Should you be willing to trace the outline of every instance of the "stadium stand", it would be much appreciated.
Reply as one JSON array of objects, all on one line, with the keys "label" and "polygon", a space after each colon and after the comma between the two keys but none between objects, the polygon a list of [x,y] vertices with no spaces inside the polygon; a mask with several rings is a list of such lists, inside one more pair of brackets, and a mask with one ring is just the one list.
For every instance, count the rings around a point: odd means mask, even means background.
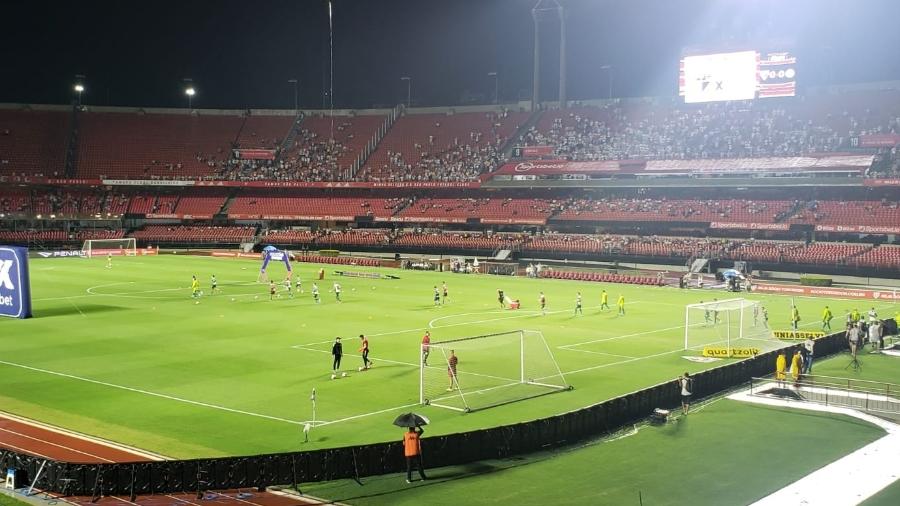
[{"label": "stadium stand", "polygon": [[0,175],[6,176],[17,175],[56,177],[63,177],[66,147],[70,125],[70,112],[0,109]]},{"label": "stadium stand", "polygon": [[234,143],[236,148],[251,149],[277,149],[294,126],[294,116],[274,116],[247,114]]},{"label": "stadium stand", "polygon": [[529,115],[525,113],[505,111],[500,113],[416,114],[407,114],[399,118],[369,158],[359,179],[370,181],[464,181],[475,180],[480,174],[493,170],[500,163],[500,149]]},{"label": "stadium stand", "polygon": [[794,223],[844,225],[848,224],[870,226],[875,226],[893,223],[900,223],[900,204],[896,201],[811,201],[805,204],[802,210],[794,215],[790,221]]},{"label": "stadium stand", "polygon": [[614,199],[604,198],[596,200],[579,199],[571,202],[555,219],[560,220],[613,221],[674,221],[703,222],[725,220],[731,222],[773,223],[787,216],[797,203],[788,201],[716,200],[671,200],[646,198],[640,199]]},{"label": "stadium stand", "polygon": [[242,120],[239,116],[219,115],[186,115],[113,112],[87,112],[80,115],[79,152],[78,174],[83,178],[178,179],[212,178],[223,163],[231,157],[231,143],[239,131]]},{"label": "stadium stand", "polygon": [[487,198],[469,198],[461,196],[456,198],[420,198],[397,215],[407,221],[459,222],[463,223],[469,219],[479,219],[484,223],[514,222],[523,223],[545,223],[552,213],[554,208],[554,202],[539,199]]},{"label": "stadium stand", "polygon": [[292,145],[283,152],[279,160],[268,161],[254,160],[230,160],[221,173],[221,177],[228,180],[291,180],[314,181],[338,181],[350,179],[350,167],[387,117],[378,115],[333,116],[314,115],[305,117],[296,127],[296,136]]},{"label": "stadium stand", "polygon": [[4,189],[0,191],[0,214],[7,215],[18,215],[33,214],[30,191],[26,189]]},{"label": "stadium stand", "polygon": [[397,246],[408,246],[427,247],[458,250],[463,249],[484,250],[515,249],[523,242],[524,234],[490,234],[479,232],[449,232],[441,233],[409,232],[401,235],[392,242]]},{"label": "stadium stand", "polygon": [[394,198],[330,197],[308,193],[261,191],[248,191],[233,200],[228,210],[229,217],[236,219],[257,219],[261,217],[270,217],[267,219],[331,219],[341,221],[351,221],[358,216],[389,219],[397,209],[405,203],[405,199]]},{"label": "stadium stand", "polygon": [[586,106],[546,111],[523,137],[524,145],[552,145],[557,155],[573,160],[698,159],[791,156],[837,151],[848,148],[852,136],[900,131],[900,90],[869,91],[814,95],[770,105],[759,101],[741,101],[683,105],[676,100],[615,101],[599,106]]},{"label": "stadium stand", "polygon": [[250,227],[204,226],[183,226],[149,225],[142,229],[133,232],[130,236],[146,243],[199,243],[222,244],[235,244],[250,241],[255,235],[255,229]]},{"label": "stadium stand", "polygon": [[861,253],[850,261],[859,266],[898,270],[900,267],[900,246],[885,245],[881,245],[868,250]]},{"label": "stadium stand", "polygon": [[207,219],[218,213],[224,204],[228,194],[225,190],[218,189],[206,190],[206,189],[201,192],[195,191],[188,191],[181,195],[174,209],[174,214],[184,217],[189,216],[196,218],[203,218]]}]

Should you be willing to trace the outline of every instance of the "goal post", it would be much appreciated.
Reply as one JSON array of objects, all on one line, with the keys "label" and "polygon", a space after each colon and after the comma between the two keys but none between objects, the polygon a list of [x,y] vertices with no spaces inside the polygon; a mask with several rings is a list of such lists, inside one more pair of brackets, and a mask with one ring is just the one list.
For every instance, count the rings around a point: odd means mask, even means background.
[{"label": "goal post", "polygon": [[137,256],[136,238],[122,238],[120,239],[89,239],[84,241],[82,249],[86,257],[90,258],[94,256],[104,256],[108,254],[123,256]]},{"label": "goal post", "polygon": [[685,311],[684,340],[684,351],[705,346],[724,346],[729,354],[734,347],[755,347],[767,350],[777,348],[778,342],[772,339],[772,333],[767,324],[764,309],[759,301],[740,298],[718,300],[687,305]]},{"label": "goal post", "polygon": [[419,377],[420,404],[467,412],[493,407],[571,389],[541,331],[519,330],[435,342],[420,346]]}]

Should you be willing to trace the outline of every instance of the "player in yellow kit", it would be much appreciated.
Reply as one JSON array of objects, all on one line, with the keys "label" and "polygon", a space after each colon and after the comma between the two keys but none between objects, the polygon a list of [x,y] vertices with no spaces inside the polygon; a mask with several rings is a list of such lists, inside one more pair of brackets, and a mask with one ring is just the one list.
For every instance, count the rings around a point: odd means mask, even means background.
[{"label": "player in yellow kit", "polygon": [[823,331],[827,330],[831,331],[831,325],[830,323],[833,318],[833,314],[828,305],[826,305],[823,310],[822,323],[822,329]]},{"label": "player in yellow kit", "polygon": [[625,314],[625,300],[624,295],[620,294],[617,301],[618,313],[619,316],[624,316]]}]

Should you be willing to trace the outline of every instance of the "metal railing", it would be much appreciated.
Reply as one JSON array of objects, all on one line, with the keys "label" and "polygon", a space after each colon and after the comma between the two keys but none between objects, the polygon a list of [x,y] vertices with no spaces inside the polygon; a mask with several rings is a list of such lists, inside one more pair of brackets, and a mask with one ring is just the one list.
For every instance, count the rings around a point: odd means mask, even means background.
[{"label": "metal railing", "polygon": [[805,402],[810,402],[830,406],[847,408],[870,412],[900,414],[900,385],[873,381],[825,376],[811,376],[802,377],[800,381],[795,382],[790,378],[779,380],[771,378],[752,378],[750,384],[750,395],[774,397]]}]

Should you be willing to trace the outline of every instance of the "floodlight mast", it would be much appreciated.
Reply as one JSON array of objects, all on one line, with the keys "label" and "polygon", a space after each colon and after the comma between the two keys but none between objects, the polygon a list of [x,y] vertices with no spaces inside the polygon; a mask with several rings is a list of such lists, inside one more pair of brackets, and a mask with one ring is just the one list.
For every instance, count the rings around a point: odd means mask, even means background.
[{"label": "floodlight mast", "polygon": [[188,101],[188,109],[189,113],[192,112],[192,100],[196,92],[196,91],[193,85],[192,79],[186,78],[183,80],[185,84],[185,88],[184,92],[187,97]]},{"label": "floodlight mast", "polygon": [[555,10],[560,26],[560,34],[559,49],[560,53],[559,70],[559,108],[566,108],[567,104],[566,87],[566,27],[564,7],[556,0],[538,0],[532,11],[534,26],[533,84],[531,110],[537,110],[540,106],[540,50],[541,46],[540,33],[540,12]]}]

